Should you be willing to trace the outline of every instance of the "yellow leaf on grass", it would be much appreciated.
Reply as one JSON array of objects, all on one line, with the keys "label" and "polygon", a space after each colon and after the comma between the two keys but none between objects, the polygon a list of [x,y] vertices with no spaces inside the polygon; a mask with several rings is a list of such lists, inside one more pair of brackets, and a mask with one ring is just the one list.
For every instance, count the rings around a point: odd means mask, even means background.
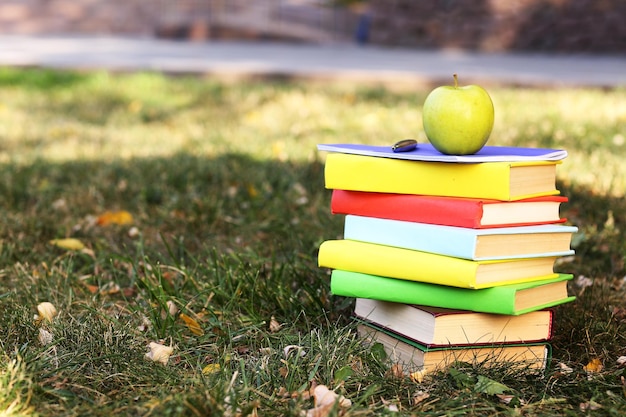
[{"label": "yellow leaf on grass", "polygon": [[62,239],[56,239],[49,241],[49,243],[60,248],[68,250],[72,250],[79,251],[84,249],[85,245],[80,240],[73,238],[66,238]]},{"label": "yellow leaf on grass", "polygon": [[589,373],[595,373],[599,372],[603,369],[603,365],[600,359],[598,358],[593,358],[588,364],[583,367],[584,370]]},{"label": "yellow leaf on grass", "polygon": [[124,225],[132,224],[134,220],[132,214],[124,210],[118,211],[107,211],[99,216],[98,217],[96,223],[101,226],[106,226],[111,224]]},{"label": "yellow leaf on grass", "polygon": [[252,184],[248,184],[247,186],[247,190],[249,197],[253,198],[257,197],[259,193],[257,189]]},{"label": "yellow leaf on grass", "polygon": [[409,376],[412,381],[418,383],[422,383],[427,372],[425,369],[421,369],[423,370],[418,370],[411,373],[410,374]]},{"label": "yellow leaf on grass", "polygon": [[212,363],[205,366],[202,370],[202,374],[207,375],[216,373],[220,371],[222,369],[221,368],[220,364],[216,363]]},{"label": "yellow leaf on grass", "polygon": [[204,335],[204,332],[200,325],[196,320],[189,316],[181,312],[180,317],[185,323],[189,330],[194,334],[200,336]]},{"label": "yellow leaf on grass", "polygon": [[50,322],[55,318],[58,314],[56,307],[52,303],[48,302],[43,302],[39,304],[38,303],[37,308],[38,314],[36,319],[44,319]]}]

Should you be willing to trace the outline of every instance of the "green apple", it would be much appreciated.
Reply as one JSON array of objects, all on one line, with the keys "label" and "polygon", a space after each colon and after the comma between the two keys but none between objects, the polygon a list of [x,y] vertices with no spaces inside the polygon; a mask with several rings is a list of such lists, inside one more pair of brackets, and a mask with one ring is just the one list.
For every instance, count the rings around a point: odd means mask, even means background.
[{"label": "green apple", "polygon": [[427,97],[423,106],[423,125],[427,138],[434,147],[443,154],[454,155],[467,155],[476,153],[485,145],[491,133],[494,122],[494,108],[492,100],[485,89],[476,85],[471,85],[459,87],[457,74],[454,74],[454,86],[441,86],[434,89]]}]

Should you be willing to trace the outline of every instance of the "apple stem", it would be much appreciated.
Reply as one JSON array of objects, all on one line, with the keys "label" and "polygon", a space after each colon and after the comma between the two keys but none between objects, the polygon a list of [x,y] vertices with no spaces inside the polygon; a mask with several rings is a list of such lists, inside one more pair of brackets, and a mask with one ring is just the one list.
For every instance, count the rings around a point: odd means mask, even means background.
[{"label": "apple stem", "polygon": [[454,87],[457,88],[458,88],[458,77],[456,73],[453,74],[454,82]]}]

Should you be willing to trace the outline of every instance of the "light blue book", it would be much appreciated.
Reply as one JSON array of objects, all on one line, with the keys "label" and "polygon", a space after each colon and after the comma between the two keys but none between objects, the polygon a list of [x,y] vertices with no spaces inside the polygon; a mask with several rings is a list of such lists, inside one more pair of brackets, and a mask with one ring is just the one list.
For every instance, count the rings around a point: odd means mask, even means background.
[{"label": "light blue book", "polygon": [[346,239],[432,253],[471,260],[491,260],[573,255],[575,251],[570,248],[572,235],[577,232],[578,227],[559,224],[508,227],[485,229],[476,229],[420,223],[351,215],[347,215],[345,219],[344,238]]}]

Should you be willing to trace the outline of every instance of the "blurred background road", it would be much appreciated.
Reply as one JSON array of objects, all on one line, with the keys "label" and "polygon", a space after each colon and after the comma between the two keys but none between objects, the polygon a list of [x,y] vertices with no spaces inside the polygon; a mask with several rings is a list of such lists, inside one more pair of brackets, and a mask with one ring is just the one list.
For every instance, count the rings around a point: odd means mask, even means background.
[{"label": "blurred background road", "polygon": [[188,73],[209,74],[223,78],[268,77],[301,78],[343,81],[370,82],[391,85],[427,85],[437,83],[452,83],[452,73],[458,73],[462,84],[472,82],[486,84],[565,87],[578,86],[609,87],[626,86],[626,57],[611,56],[559,55],[520,53],[489,53],[437,50],[420,50],[348,44],[298,44],[281,42],[217,41],[199,43],[147,38],[72,36],[36,36],[0,35],[0,65],[49,67],[54,68],[129,70],[150,70],[174,73]]},{"label": "blurred background road", "polygon": [[162,71],[176,73],[201,73],[228,78],[259,77],[309,78],[330,80],[372,82],[393,85],[419,85],[449,82],[453,72],[459,73],[461,82],[548,87],[592,86],[608,88],[626,86],[626,4],[624,0],[519,0],[460,0],[453,2],[417,2],[408,0],[174,0],[5,0],[0,3],[0,65],[37,66],[61,68]]}]

